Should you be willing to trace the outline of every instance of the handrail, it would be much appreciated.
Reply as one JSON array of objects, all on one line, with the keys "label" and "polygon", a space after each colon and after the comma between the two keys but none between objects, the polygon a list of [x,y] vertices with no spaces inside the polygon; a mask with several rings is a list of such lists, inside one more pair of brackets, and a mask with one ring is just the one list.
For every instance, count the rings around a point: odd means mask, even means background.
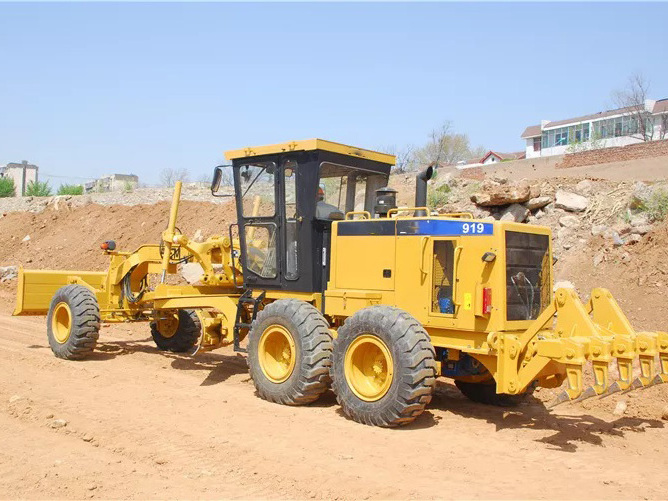
[{"label": "handrail", "polygon": [[345,216],[345,220],[351,220],[354,218],[352,217],[349,218],[349,216],[357,216],[355,215],[365,216],[365,219],[371,219],[371,214],[367,211],[349,211],[351,212],[347,212]]},{"label": "handrail", "polygon": [[391,209],[390,209],[387,214],[388,218],[400,212],[405,212],[409,211],[414,212],[420,210],[424,211],[429,212],[429,209],[426,207],[396,207]]},{"label": "handrail", "polygon": [[474,215],[470,212],[455,212],[453,213],[448,213],[440,214],[436,217],[453,218],[459,218],[474,219]]},{"label": "handrail", "polygon": [[[469,212],[457,212],[440,214],[430,215],[428,207],[400,207],[398,208],[393,208],[388,211],[387,217],[397,216],[399,212],[408,212],[425,211],[429,214],[426,216],[419,216],[419,217],[452,218],[459,218],[474,219],[473,213]],[[414,216],[407,216],[410,217],[416,217]]]},{"label": "handrail", "polygon": [[453,275],[452,298],[453,303],[457,306],[461,306],[461,302],[458,299],[457,295],[459,287],[457,287],[459,280],[458,276],[459,266],[459,261],[463,247],[457,246],[454,250],[454,257]]}]

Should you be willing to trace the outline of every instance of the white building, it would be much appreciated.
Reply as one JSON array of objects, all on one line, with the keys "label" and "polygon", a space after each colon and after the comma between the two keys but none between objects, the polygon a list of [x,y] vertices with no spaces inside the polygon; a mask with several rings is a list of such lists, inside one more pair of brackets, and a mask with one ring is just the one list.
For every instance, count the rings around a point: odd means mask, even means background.
[{"label": "white building", "polygon": [[113,174],[104,176],[92,182],[85,183],[84,187],[86,193],[99,192],[122,191],[135,190],[138,186],[138,176],[131,174]]},{"label": "white building", "polygon": [[38,182],[38,166],[30,164],[25,160],[20,163],[9,163],[4,166],[0,166],[0,177],[10,178],[14,180],[15,191],[17,196],[24,196],[29,182]]},{"label": "white building", "polygon": [[464,169],[483,166],[484,165],[492,165],[500,162],[518,160],[525,158],[525,151],[509,153],[503,153],[490,150],[482,156],[484,157],[460,161],[455,165],[457,169]]},{"label": "white building", "polygon": [[527,127],[521,136],[526,142],[526,158],[531,158],[557,155],[577,151],[578,147],[585,149],[592,147],[598,148],[629,145],[649,140],[668,139],[668,99],[661,100],[646,100],[644,109],[639,110],[634,107],[622,108],[571,119],[555,121],[543,120],[541,124]]},{"label": "white building", "polygon": [[503,153],[490,150],[490,151],[486,153],[480,161],[482,165],[487,165],[494,164],[499,162],[517,160],[525,158],[525,153],[523,152]]}]

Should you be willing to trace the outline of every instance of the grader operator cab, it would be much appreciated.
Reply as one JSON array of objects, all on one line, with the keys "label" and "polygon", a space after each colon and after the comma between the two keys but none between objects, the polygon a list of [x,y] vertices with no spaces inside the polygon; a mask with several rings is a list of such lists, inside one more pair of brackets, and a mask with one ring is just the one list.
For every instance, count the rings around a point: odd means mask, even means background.
[{"label": "grader operator cab", "polygon": [[[226,234],[197,243],[176,230],[181,184],[176,185],[168,224],[159,243],[145,245],[131,253],[117,250],[114,241],[102,244],[111,261],[107,272],[20,270],[16,315],[47,315],[47,338],[56,357],[81,360],[95,348],[101,322],[148,321],[158,349],[194,354],[228,345],[247,354],[250,373],[259,396],[273,402],[292,405],[312,403],[331,386],[346,415],[362,423],[384,426],[402,425],[414,420],[431,400],[437,377],[451,377],[464,395],[477,402],[500,405],[511,404],[531,393],[535,387],[565,387],[554,403],[623,391],[668,381],[668,333],[635,331],[608,290],[595,288],[584,305],[573,290],[559,289],[553,295],[551,236],[549,228],[507,222],[474,220],[469,213],[434,215],[426,206],[427,182],[433,173],[431,167],[417,176],[415,207],[397,208],[395,191],[386,187],[394,156],[316,139],[226,152],[232,168],[215,168],[211,193],[225,197],[224,178],[234,185],[238,221],[225,230]],[[198,262],[204,271],[198,285],[175,285],[166,278],[186,262]],[[591,363],[595,384],[584,389],[583,369]],[[620,379],[609,385],[608,368],[615,359]],[[639,361],[639,375],[634,379],[635,361]]]}]

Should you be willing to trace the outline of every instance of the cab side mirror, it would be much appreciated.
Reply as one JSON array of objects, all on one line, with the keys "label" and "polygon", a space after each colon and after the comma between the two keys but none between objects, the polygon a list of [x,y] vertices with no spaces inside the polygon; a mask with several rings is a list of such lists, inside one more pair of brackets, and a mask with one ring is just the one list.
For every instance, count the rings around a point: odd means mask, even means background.
[{"label": "cab side mirror", "polygon": [[229,165],[220,165],[214,168],[213,176],[211,186],[211,192],[213,196],[219,197],[234,196],[234,194],[219,194],[218,191],[222,182],[223,178],[223,173],[224,175],[223,169],[232,167]]}]

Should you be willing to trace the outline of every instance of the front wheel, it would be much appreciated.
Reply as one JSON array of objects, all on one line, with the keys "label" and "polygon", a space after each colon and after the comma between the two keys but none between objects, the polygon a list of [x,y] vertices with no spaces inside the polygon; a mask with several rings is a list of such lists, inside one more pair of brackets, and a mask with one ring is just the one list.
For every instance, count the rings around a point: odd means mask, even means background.
[{"label": "front wheel", "polygon": [[435,352],[427,333],[415,318],[403,310],[387,306],[372,306],[359,311],[349,318],[338,331],[338,336],[334,344],[332,387],[345,414],[361,423],[379,426],[395,426],[408,424],[421,414],[431,400],[436,380]]},{"label": "front wheel", "polygon": [[180,353],[190,351],[198,341],[202,328],[200,320],[195,310],[189,309],[181,309],[183,310],[173,311],[159,312],[159,317],[150,324],[152,338],[159,350]]},{"label": "front wheel", "polygon": [[47,335],[51,349],[56,357],[71,360],[81,360],[94,351],[99,335],[100,323],[99,307],[95,294],[85,287],[80,285],[67,285],[57,290],[52,299],[47,318]]}]

